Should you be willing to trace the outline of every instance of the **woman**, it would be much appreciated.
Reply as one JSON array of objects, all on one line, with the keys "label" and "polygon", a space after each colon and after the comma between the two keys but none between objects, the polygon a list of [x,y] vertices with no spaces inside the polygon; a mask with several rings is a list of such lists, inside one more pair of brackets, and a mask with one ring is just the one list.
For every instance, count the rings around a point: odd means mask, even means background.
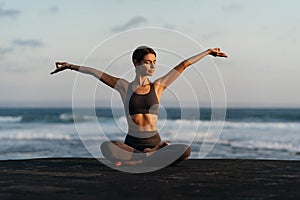
[{"label": "woman", "polygon": [[183,61],[176,66],[164,76],[152,82],[147,77],[153,75],[156,69],[156,54],[153,49],[145,46],[141,46],[134,50],[132,57],[132,61],[135,67],[136,77],[131,83],[124,79],[115,77],[93,68],[75,65],[65,62],[56,62],[56,69],[50,74],[53,74],[68,69],[74,70],[82,73],[92,75],[107,85],[119,92],[124,105],[128,126],[128,132],[124,142],[116,141],[112,141],[104,142],[101,146],[102,154],[109,160],[115,163],[116,166],[122,165],[122,163],[126,164],[153,163],[158,162],[158,164],[167,160],[173,164],[177,163],[188,158],[190,154],[190,147],[182,144],[174,144],[170,145],[166,142],[162,142],[158,132],[157,131],[158,107],[162,93],[172,82],[176,80],[183,71],[189,66],[195,63],[206,56],[211,55],[217,57],[228,57],[225,53],[221,52],[219,48],[209,49],[203,52]]}]

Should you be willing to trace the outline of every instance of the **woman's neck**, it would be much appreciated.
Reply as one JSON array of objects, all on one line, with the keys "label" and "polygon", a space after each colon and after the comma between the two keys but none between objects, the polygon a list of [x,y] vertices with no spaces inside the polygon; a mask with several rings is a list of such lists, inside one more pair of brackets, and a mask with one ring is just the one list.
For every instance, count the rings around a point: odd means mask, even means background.
[{"label": "woman's neck", "polygon": [[137,85],[140,86],[144,86],[150,84],[150,82],[147,76],[136,76],[133,82]]}]

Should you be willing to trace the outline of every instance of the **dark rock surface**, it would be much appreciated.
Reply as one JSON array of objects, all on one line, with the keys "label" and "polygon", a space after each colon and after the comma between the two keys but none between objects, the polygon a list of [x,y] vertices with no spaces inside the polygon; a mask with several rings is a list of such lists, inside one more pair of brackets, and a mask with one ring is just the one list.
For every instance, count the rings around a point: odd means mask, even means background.
[{"label": "dark rock surface", "polygon": [[170,166],[154,172],[139,174],[132,174],[118,171],[110,168],[104,165],[95,159],[79,158],[51,158],[47,159],[20,160],[14,161],[0,161],[0,199],[76,199],[193,199],[300,199],[300,161],[245,160],[188,160],[181,163],[176,166]]}]

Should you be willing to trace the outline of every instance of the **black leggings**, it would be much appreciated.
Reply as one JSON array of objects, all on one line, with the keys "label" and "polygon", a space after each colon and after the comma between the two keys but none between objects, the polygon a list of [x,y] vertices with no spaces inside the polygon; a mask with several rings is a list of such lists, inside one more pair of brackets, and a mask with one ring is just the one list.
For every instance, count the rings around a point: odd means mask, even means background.
[{"label": "black leggings", "polygon": [[145,132],[137,131],[130,131],[126,136],[124,143],[133,148],[139,151],[143,152],[145,148],[153,148],[161,142],[161,140],[160,135],[156,132],[158,131],[149,131]]},{"label": "black leggings", "polygon": [[189,146],[184,144],[171,144],[162,148],[156,152],[151,156],[144,159],[144,164],[147,165],[152,166],[150,165],[156,166],[160,166],[175,165],[184,160],[188,159],[188,158],[190,155],[191,151]]},{"label": "black leggings", "polygon": [[115,141],[105,142],[101,145],[101,150],[104,157],[113,162],[122,161],[139,160],[143,160],[143,163],[149,165],[161,165],[165,163],[165,165],[173,165],[183,160],[186,160],[190,155],[190,146],[183,144],[174,144],[168,145],[155,152],[151,156],[147,157],[143,150],[146,148],[153,148],[157,145],[161,143],[161,139],[157,131],[149,131],[145,132],[135,131],[130,131],[127,135],[124,142]]}]

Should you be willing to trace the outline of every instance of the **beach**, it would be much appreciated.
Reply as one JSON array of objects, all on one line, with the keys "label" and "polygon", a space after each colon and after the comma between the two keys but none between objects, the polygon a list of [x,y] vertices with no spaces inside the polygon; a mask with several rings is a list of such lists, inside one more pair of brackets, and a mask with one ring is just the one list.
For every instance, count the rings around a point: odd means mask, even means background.
[{"label": "beach", "polygon": [[300,199],[300,161],[266,160],[232,159],[192,159],[182,162],[175,166],[170,166],[154,172],[139,174],[134,174],[123,172],[109,168],[97,160],[90,158],[49,158],[45,159],[12,160],[0,161],[0,199],[89,199]]},{"label": "beach", "polygon": [[[99,148],[102,142],[109,140],[123,140],[126,134],[126,120],[121,108],[113,114],[111,109],[105,108],[98,108],[95,115],[84,109],[77,113],[73,113],[71,108],[1,108],[0,116],[0,199],[148,199],[300,199],[300,148],[299,143],[300,109],[227,109],[224,126],[219,126],[222,121],[210,121],[211,109],[186,109],[183,117],[180,108],[166,109],[166,117],[158,121],[159,130],[162,140],[168,141],[172,144],[178,143],[190,144],[192,152],[190,159],[180,163],[176,166],[170,166],[153,172],[137,174],[122,172],[108,167],[94,158],[103,158]],[[200,116],[196,115],[199,111]]]},{"label": "beach", "polygon": [[21,199],[71,200],[118,199],[196,199],[249,200],[274,199],[279,200],[300,199],[300,109],[299,76],[300,72],[297,45],[299,41],[299,14],[300,1],[176,1],[171,4],[167,1],[22,1],[0,0],[0,14],[1,32],[0,56],[1,62],[0,97],[0,200]]}]

